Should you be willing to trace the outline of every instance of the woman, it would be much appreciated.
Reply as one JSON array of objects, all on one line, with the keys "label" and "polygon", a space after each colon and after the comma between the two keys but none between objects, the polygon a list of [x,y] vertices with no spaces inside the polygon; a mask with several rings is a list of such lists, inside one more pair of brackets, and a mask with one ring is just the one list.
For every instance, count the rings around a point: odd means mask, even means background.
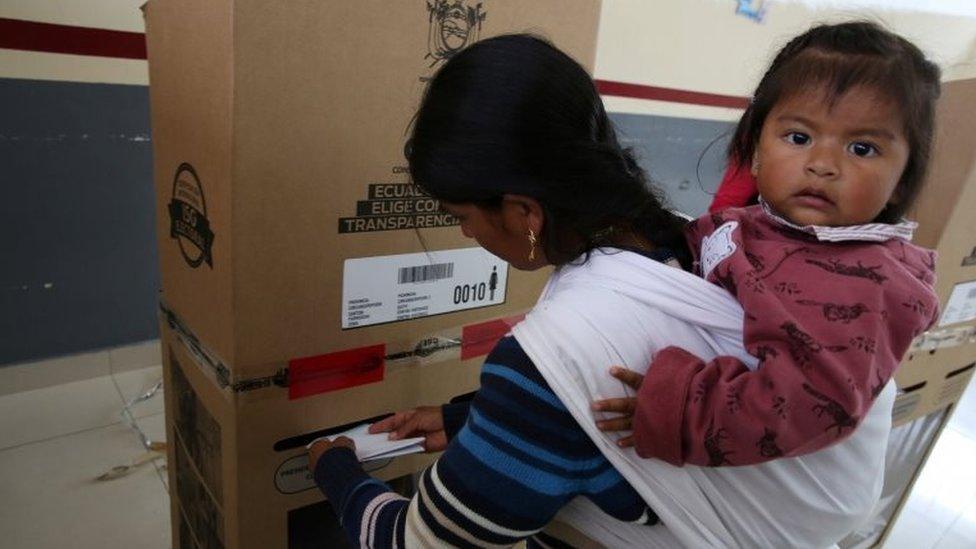
[{"label": "woman", "polygon": [[[507,545],[536,534],[556,516],[606,545],[677,546],[828,546],[858,524],[877,500],[894,390],[889,386],[857,432],[846,441],[816,454],[749,467],[677,468],[656,460],[642,460],[596,428],[589,402],[629,394],[630,390],[606,374],[606,365],[619,364],[642,373],[656,348],[677,344],[702,356],[731,355],[755,362],[741,347],[742,310],[725,291],[679,269],[690,262],[681,231],[683,222],[661,206],[629,152],[621,149],[591,80],[579,65],[543,40],[517,34],[481,41],[453,57],[433,78],[416,119],[408,158],[414,180],[460,220],[463,233],[519,270],[558,267],[535,308],[488,356],[481,377],[482,386],[470,404],[419,408],[378,423],[373,430],[425,436],[428,451],[446,451],[422,476],[417,497],[407,501],[362,472],[347,438],[318,444],[311,448],[310,464],[320,487],[333,504],[353,542],[368,546]],[[717,444],[723,434],[711,433]]]}]

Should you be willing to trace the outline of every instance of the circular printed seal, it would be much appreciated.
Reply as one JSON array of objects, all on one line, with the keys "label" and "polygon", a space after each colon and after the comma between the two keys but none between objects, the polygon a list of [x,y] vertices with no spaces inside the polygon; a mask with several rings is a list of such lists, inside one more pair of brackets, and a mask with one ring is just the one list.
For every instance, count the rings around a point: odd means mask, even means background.
[{"label": "circular printed seal", "polygon": [[[308,455],[302,454],[288,459],[279,465],[274,475],[274,485],[280,494],[295,494],[316,487],[312,472],[308,469]],[[369,473],[377,471],[392,463],[393,458],[364,461],[362,465],[365,472]]]},{"label": "circular printed seal", "polygon": [[178,168],[174,177],[171,201],[168,206],[171,223],[170,237],[177,240],[184,259],[193,269],[205,262],[209,267],[213,268],[212,249],[214,237],[207,215],[206,203],[201,183],[194,168],[188,163],[182,163]]},{"label": "circular printed seal", "polygon": [[428,0],[427,8],[429,13],[428,52],[426,58],[431,59],[431,67],[455,54],[466,46],[478,40],[483,22],[486,17],[482,2],[475,2],[471,0]]}]

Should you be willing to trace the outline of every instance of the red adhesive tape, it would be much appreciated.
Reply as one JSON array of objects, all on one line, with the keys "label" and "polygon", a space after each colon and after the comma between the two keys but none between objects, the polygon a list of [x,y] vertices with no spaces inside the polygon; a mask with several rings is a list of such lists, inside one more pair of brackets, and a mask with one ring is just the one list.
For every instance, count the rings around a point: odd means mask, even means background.
[{"label": "red adhesive tape", "polygon": [[513,326],[522,320],[525,314],[517,315],[466,326],[462,328],[461,360],[464,360],[488,354],[499,340],[507,334]]},{"label": "red adhesive tape", "polygon": [[289,360],[289,399],[291,400],[327,392],[375,382],[383,380],[385,368],[385,344],[347,350],[326,354]]}]

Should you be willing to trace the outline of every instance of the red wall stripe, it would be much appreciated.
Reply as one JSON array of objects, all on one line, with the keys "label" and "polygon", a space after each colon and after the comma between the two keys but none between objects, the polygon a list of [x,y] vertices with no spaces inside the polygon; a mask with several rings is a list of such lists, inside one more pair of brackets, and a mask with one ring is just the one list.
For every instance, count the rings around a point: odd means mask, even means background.
[{"label": "red wall stripe", "polygon": [[749,99],[744,97],[708,93],[677,89],[602,80],[596,80],[597,89],[601,95],[624,97],[707,106],[713,106],[740,109],[745,109],[749,103]]},{"label": "red wall stripe", "polygon": [[44,52],[132,59],[146,59],[146,48],[145,37],[143,33],[119,31],[0,18],[0,48]]},{"label": "red wall stripe", "polygon": [[[0,18],[0,48],[44,52],[132,59],[146,59],[146,46],[144,33],[119,31]],[[596,79],[597,88],[602,95],[698,105],[743,109],[748,105],[748,99],[743,97],[708,93]]]}]

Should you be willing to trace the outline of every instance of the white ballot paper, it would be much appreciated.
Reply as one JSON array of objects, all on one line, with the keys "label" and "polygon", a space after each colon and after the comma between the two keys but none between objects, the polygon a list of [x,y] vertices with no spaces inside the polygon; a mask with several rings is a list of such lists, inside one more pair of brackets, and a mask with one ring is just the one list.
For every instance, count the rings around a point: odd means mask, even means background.
[{"label": "white ballot paper", "polygon": [[305,447],[310,448],[314,443],[320,440],[332,440],[344,435],[354,441],[356,448],[356,456],[360,462],[396,457],[397,456],[423,452],[423,437],[397,440],[388,440],[389,433],[382,433],[372,434],[368,433],[369,424],[363,424],[345,432],[330,436],[316,438]]}]

